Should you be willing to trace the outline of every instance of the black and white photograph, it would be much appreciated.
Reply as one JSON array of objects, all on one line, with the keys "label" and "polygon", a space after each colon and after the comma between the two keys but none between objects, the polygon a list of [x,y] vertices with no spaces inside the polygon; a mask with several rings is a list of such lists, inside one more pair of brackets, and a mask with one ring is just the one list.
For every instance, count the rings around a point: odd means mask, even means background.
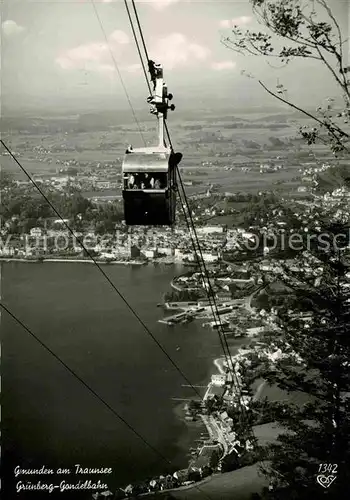
[{"label": "black and white photograph", "polygon": [[1,435],[0,498],[4,500],[343,500],[350,499],[350,0],[0,0],[0,265]]}]

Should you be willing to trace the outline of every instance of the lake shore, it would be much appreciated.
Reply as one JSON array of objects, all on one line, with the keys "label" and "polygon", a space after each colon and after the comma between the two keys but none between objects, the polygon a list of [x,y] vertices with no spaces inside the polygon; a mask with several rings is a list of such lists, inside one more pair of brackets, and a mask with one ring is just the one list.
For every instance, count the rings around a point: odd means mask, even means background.
[{"label": "lake shore", "polygon": [[105,265],[115,264],[122,265],[145,265],[149,262],[145,261],[103,261],[87,259],[52,258],[36,259],[14,258],[0,257],[0,261],[6,262],[8,263],[12,262],[31,263],[43,263],[47,262],[52,263],[83,263]]},{"label": "lake shore", "polygon": [[[71,363],[79,364],[83,376],[92,378],[100,390],[106,391],[111,400],[115,399],[129,419],[144,414],[139,424],[141,432],[157,443],[157,447],[174,465],[174,471],[187,467],[189,449],[196,446],[199,433],[206,432],[200,421],[187,432],[185,423],[178,420],[174,414],[173,396],[185,399],[192,396],[191,391],[168,366],[141,329],[135,327],[130,319],[130,313],[105,287],[104,281],[94,272],[94,266],[68,265],[53,262],[40,266],[26,265],[27,260],[11,264],[12,258],[1,265],[3,272],[3,288],[9,308],[15,308],[19,301],[26,313],[25,320],[36,331],[45,333],[45,324],[50,325],[50,342],[53,349],[68,357]],[[26,358],[32,359],[36,367],[35,352],[30,342],[23,348],[22,331],[13,335],[8,321],[5,341],[8,353],[12,348],[16,353],[15,365],[20,381],[13,380],[14,391],[26,394],[35,386],[35,398],[28,407],[27,401],[18,397],[12,411],[24,430],[17,438],[23,447],[24,462],[34,448],[48,460],[54,458],[65,464],[67,459],[59,444],[48,449],[46,436],[50,429],[45,428],[41,434],[27,431],[43,421],[56,426],[60,441],[64,442],[77,463],[82,460],[79,451],[83,446],[85,459],[93,465],[97,462],[107,463],[114,471],[110,484],[111,488],[137,481],[141,478],[164,474],[164,464],[152,463],[152,456],[137,439],[130,444],[130,437],[116,424],[97,407],[93,407],[93,419],[86,422],[84,412],[89,410],[92,403],[83,399],[80,388],[67,382],[59,370],[52,375],[51,371],[56,370],[54,360],[39,371],[30,369],[30,377],[21,368]],[[177,325],[176,334],[156,321],[162,315],[156,306],[175,273],[181,273],[185,269],[160,265],[128,266],[109,266],[108,273],[125,295],[132,298],[133,306],[161,340],[166,350],[174,355],[191,382],[205,386],[208,382],[208,373],[214,368],[213,361],[220,353],[215,346],[213,353],[213,332],[198,325]],[[71,407],[69,419],[57,418],[57,412],[64,412],[67,396]],[[54,394],[54,405],[45,406],[47,395]],[[111,439],[110,425],[117,426],[116,438]],[[70,431],[80,426],[82,420],[85,425],[78,434]],[[193,352],[200,354],[198,363],[193,363]],[[144,355],[152,361],[152,368],[144,359]],[[124,397],[125,386],[132,397]],[[116,365],[118,365],[118,379],[115,383]],[[32,416],[29,424],[26,416],[29,412]],[[91,440],[89,436],[94,433],[97,439]],[[203,386],[201,396],[206,391]],[[152,389],[156,384],[159,390]],[[154,420],[158,421],[155,429]]]}]

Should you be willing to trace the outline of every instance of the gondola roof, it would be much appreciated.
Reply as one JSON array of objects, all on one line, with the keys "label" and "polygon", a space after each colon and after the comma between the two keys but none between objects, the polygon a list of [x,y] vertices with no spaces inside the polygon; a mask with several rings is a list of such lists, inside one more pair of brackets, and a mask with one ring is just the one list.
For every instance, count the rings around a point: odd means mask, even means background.
[{"label": "gondola roof", "polygon": [[137,150],[128,152],[124,157],[123,166],[123,172],[168,172],[169,166],[170,151],[165,149],[161,151],[152,150],[152,148],[140,148]]}]

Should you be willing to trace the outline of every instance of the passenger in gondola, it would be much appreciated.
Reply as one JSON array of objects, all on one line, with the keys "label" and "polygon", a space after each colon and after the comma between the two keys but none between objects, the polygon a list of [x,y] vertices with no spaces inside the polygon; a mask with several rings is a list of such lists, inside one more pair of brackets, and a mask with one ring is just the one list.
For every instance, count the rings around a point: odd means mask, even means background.
[{"label": "passenger in gondola", "polygon": [[151,185],[150,187],[150,181],[149,174],[147,173],[145,173],[144,179],[145,189],[150,189]]},{"label": "passenger in gondola", "polygon": [[127,181],[128,187],[128,189],[133,189],[135,182],[135,178],[131,173],[128,177]]},{"label": "passenger in gondola", "polygon": [[153,176],[150,181],[150,185],[151,189],[154,189],[155,184],[155,180]]},{"label": "passenger in gondola", "polygon": [[133,187],[133,189],[140,189],[140,181],[139,174],[136,173],[135,175],[135,179]]},{"label": "passenger in gondola", "polygon": [[161,182],[159,178],[158,177],[155,181],[154,188],[157,189],[161,189]]}]

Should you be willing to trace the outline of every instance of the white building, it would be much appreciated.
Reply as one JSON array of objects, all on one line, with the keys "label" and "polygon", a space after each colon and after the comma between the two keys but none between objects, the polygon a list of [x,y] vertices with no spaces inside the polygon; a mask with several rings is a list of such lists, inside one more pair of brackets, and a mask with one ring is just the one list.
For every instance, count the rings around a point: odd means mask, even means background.
[{"label": "white building", "polygon": [[258,334],[263,332],[265,328],[262,326],[260,327],[254,327],[246,329],[246,334],[248,337],[252,337],[258,335]]},{"label": "white building", "polygon": [[206,234],[220,233],[224,233],[225,231],[225,226],[221,226],[217,225],[219,226],[209,226],[201,227],[197,228],[197,233],[202,234]]},{"label": "white building", "polygon": [[6,243],[2,248],[0,245],[0,255],[3,256],[11,256],[15,255],[15,248],[11,246],[7,246]]},{"label": "white building", "polygon": [[163,255],[171,256],[174,255],[174,249],[173,249],[170,247],[158,247],[158,254]]},{"label": "white building", "polygon": [[146,249],[142,251],[142,254],[147,258],[153,258],[157,257],[157,249],[153,248],[149,248],[151,249]]},{"label": "white building", "polygon": [[174,252],[175,259],[179,261],[187,260],[192,261],[196,260],[195,259],[195,255],[191,252],[188,252],[188,251],[176,248]]},{"label": "white building", "polygon": [[63,225],[61,224],[69,223],[69,219],[57,219],[53,221],[53,223],[59,225],[57,224]]},{"label": "white building", "polygon": [[104,259],[114,259],[116,258],[116,254],[113,252],[101,252],[100,255],[101,258]]},{"label": "white building", "polygon": [[206,262],[215,262],[219,260],[219,256],[218,254],[208,253],[202,253],[203,259]]},{"label": "white building", "polygon": [[69,182],[74,180],[74,177],[66,176],[62,177],[51,177],[51,182],[57,187],[65,187],[67,186]]},{"label": "white building", "polygon": [[255,234],[250,232],[248,232],[244,229],[242,228],[238,228],[237,231],[241,236],[243,239],[247,239],[253,241],[255,241]]},{"label": "white building", "polygon": [[226,376],[223,374],[215,374],[211,376],[211,382],[213,385],[221,387],[221,386],[225,385],[226,380]]},{"label": "white building", "polygon": [[111,187],[111,183],[108,181],[99,181],[95,182],[95,187],[99,189],[110,189]]}]

